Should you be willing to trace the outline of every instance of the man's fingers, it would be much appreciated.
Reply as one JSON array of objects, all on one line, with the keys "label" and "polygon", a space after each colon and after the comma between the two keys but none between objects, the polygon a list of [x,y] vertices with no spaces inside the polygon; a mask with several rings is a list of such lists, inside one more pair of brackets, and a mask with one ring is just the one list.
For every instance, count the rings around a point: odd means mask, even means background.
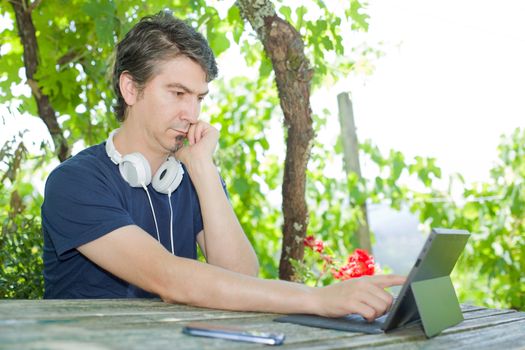
[{"label": "man's fingers", "polygon": [[370,293],[383,300],[387,308],[389,307],[393,300],[393,296],[382,288],[374,284],[371,284],[370,289]]},{"label": "man's fingers", "polygon": [[200,122],[196,124],[195,129],[195,141],[197,144],[201,140],[204,128],[204,124],[201,122]]},{"label": "man's fingers", "polygon": [[355,302],[352,308],[353,310],[352,312],[360,315],[368,321],[371,322],[376,318],[377,313],[375,309],[369,305],[365,303],[361,302]]},{"label": "man's fingers", "polygon": [[379,275],[373,276],[370,278],[370,282],[382,288],[385,288],[393,286],[401,285],[406,282],[406,277],[404,276],[396,275],[392,274],[390,275]]},{"label": "man's fingers", "polygon": [[375,293],[371,292],[363,299],[363,303],[369,306],[374,309],[374,314],[373,319],[377,318],[384,314],[388,308],[390,304],[390,302],[389,301],[384,299],[384,297],[380,295],[376,295]]},{"label": "man's fingers", "polygon": [[187,136],[189,144],[192,145],[195,143],[195,138],[196,128],[195,124],[191,125],[190,125]]}]

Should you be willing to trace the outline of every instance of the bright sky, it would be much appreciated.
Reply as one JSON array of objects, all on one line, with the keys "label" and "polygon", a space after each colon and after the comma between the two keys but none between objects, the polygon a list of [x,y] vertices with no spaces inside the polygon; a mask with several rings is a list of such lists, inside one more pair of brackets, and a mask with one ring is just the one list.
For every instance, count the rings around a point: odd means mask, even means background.
[{"label": "bright sky", "polygon": [[497,147],[501,133],[510,134],[516,127],[525,127],[525,63],[525,2],[518,0],[489,1],[483,0],[372,0],[367,11],[370,15],[369,42],[384,41],[385,56],[377,60],[375,73],[368,77],[351,77],[338,85],[334,92],[351,91],[359,139],[370,138],[385,151],[391,148],[402,151],[406,155],[435,156],[445,173],[460,172],[470,181],[487,180],[491,166],[497,157]]}]

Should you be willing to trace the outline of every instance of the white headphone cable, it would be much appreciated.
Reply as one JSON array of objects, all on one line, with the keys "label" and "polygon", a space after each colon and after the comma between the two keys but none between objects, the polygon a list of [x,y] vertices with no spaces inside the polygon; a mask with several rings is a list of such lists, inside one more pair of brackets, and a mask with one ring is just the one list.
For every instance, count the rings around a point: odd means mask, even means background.
[{"label": "white headphone cable", "polygon": [[158,242],[161,243],[160,238],[158,226],[152,202],[149,192],[145,184],[142,184],[142,186],[145,190],[147,194],[149,200],[150,206],[152,211],[155,224]]},{"label": "white headphone cable", "polygon": [[171,191],[168,191],[168,196],[170,211],[170,230],[171,248],[172,254],[175,255],[174,251],[174,247],[173,228],[173,213],[171,199]]}]

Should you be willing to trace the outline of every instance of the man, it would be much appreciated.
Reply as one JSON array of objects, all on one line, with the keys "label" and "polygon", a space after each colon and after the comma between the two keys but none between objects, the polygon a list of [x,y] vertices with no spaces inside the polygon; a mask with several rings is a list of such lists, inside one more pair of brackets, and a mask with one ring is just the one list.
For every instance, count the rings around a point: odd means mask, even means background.
[{"label": "man", "polygon": [[[117,99],[116,114],[122,125],[105,143],[88,148],[56,168],[47,179],[43,209],[45,298],[114,298],[159,296],[165,301],[220,309],[290,313],[309,313],[330,316],[358,313],[371,320],[383,314],[391,304],[393,298],[383,288],[402,283],[405,278],[398,276],[375,276],[347,281],[321,288],[313,288],[291,282],[259,279],[257,258],[229,203],[219,175],[211,159],[219,137],[217,129],[198,119],[201,101],[208,91],[208,83],[218,75],[215,59],[205,39],[188,25],[164,12],[141,20],[118,45],[114,70],[113,83]],[[208,263],[196,261],[196,243],[201,249]]]}]

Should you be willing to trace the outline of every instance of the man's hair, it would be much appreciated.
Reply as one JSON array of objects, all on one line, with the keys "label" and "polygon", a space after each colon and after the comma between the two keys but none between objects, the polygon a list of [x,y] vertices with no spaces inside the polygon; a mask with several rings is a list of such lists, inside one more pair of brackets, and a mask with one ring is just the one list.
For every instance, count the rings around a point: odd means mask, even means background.
[{"label": "man's hair", "polygon": [[154,15],[142,18],[125,36],[123,40],[117,45],[115,61],[113,71],[113,88],[117,98],[114,108],[117,119],[122,122],[125,118],[127,105],[120,91],[119,81],[121,73],[126,72],[130,74],[140,93],[144,88],[146,83],[155,76],[158,63],[183,55],[191,59],[200,65],[206,74],[206,81],[209,82],[217,77],[218,71],[214,55],[206,39],[194,29],[183,21],[176,18],[168,11],[162,11]]}]

